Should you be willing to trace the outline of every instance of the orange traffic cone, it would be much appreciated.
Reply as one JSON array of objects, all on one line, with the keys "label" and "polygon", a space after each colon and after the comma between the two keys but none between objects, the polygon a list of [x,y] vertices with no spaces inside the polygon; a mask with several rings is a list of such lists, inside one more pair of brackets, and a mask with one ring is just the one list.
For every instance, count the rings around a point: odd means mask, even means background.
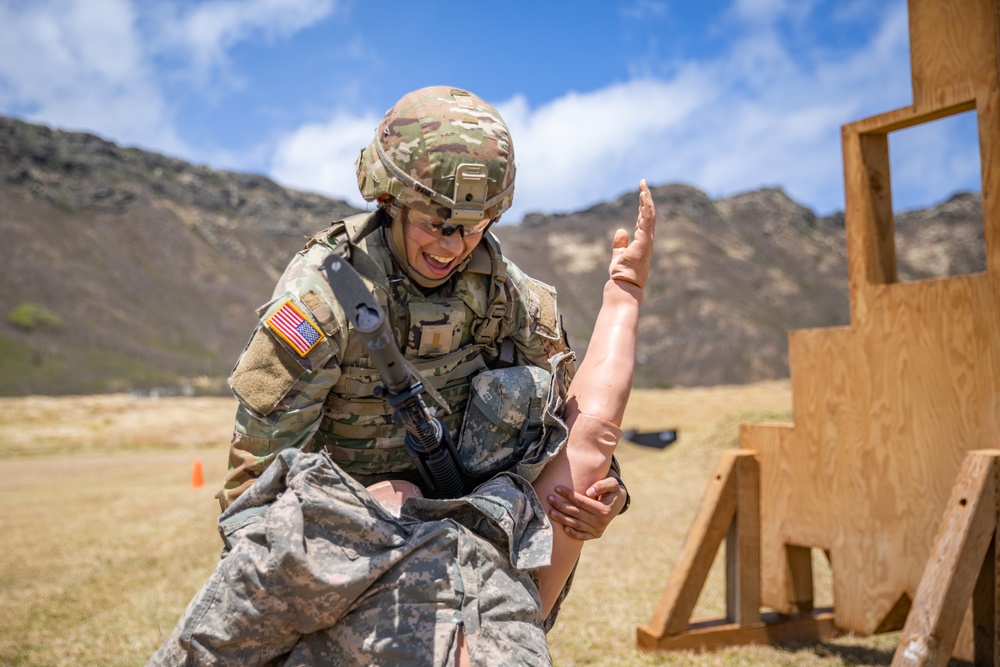
[{"label": "orange traffic cone", "polygon": [[191,480],[191,486],[196,489],[204,487],[204,479],[201,459],[196,459],[194,463]]}]

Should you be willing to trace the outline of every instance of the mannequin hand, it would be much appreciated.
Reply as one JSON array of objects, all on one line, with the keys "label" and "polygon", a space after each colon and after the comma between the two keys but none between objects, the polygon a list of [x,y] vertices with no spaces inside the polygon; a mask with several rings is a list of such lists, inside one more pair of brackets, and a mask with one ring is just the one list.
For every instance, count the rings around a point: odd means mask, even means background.
[{"label": "mannequin hand", "polygon": [[611,280],[622,280],[636,285],[641,288],[645,286],[650,271],[655,227],[655,207],[646,181],[642,180],[639,187],[640,193],[640,206],[633,241],[629,243],[628,232],[624,229],[618,229],[615,234],[609,271]]},{"label": "mannequin hand", "polygon": [[550,518],[563,526],[564,531],[571,537],[578,540],[588,540],[601,537],[613,518],[618,515],[626,500],[627,493],[615,477],[608,477],[591,486],[586,495],[576,493],[568,487],[557,486],[553,495],[548,496],[548,500],[553,509],[549,513]]}]

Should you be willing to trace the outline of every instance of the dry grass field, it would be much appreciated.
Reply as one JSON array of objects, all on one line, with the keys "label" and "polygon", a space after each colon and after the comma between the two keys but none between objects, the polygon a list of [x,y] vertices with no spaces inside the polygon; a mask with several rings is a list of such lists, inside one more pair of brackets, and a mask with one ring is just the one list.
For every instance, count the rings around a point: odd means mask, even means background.
[{"label": "dry grass field", "polygon": [[[0,398],[0,586],[0,665],[75,666],[141,665],[152,654],[215,565],[221,544],[213,527],[218,509],[213,496],[224,474],[227,445],[235,403],[223,398],[132,398],[124,395],[66,398]],[[585,548],[574,589],[549,640],[556,665],[824,666],[889,664],[899,635],[841,639],[826,644],[791,647],[745,647],[708,654],[639,652],[635,647],[635,627],[650,620],[720,451],[735,446],[739,422],[788,418],[792,408],[788,381],[743,386],[634,392],[626,418],[625,428],[680,430],[678,442],[662,451],[624,443],[618,449],[633,501],[631,510],[615,521],[603,539]],[[696,616],[715,617],[724,613],[723,573],[717,563],[700,601]],[[832,604],[826,564],[817,559],[819,604]],[[191,473],[196,460],[203,462],[206,487],[191,488]]]}]

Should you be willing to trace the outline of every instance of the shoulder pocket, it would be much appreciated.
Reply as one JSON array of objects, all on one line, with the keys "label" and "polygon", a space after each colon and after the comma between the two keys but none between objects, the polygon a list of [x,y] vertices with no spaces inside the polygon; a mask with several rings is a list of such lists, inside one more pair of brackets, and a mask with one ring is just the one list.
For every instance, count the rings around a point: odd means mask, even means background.
[{"label": "shoulder pocket", "polygon": [[260,416],[265,416],[275,411],[282,399],[289,394],[297,381],[305,374],[306,370],[264,327],[258,327],[239,360],[229,381],[230,387],[240,400]]},{"label": "shoulder pocket", "polygon": [[527,276],[528,312],[533,331],[543,337],[552,340],[561,340],[561,328],[559,323],[556,288]]}]

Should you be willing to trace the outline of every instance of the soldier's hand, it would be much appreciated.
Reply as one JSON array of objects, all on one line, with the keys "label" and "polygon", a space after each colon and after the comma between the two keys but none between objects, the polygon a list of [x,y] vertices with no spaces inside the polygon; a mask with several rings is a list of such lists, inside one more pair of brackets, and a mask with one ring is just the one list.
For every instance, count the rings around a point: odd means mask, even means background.
[{"label": "soldier's hand", "polygon": [[569,536],[579,540],[588,540],[601,537],[613,518],[618,515],[625,503],[628,493],[613,476],[597,482],[589,488],[586,495],[577,493],[565,486],[557,486],[554,493],[547,497],[552,508],[549,515],[552,520],[562,525],[564,530]]},{"label": "soldier's hand", "polygon": [[615,234],[609,271],[611,280],[622,280],[644,288],[649,275],[653,246],[653,238],[655,230],[655,207],[646,181],[642,180],[639,187],[640,193],[640,206],[633,240],[630,244],[628,232],[624,229],[618,229]]}]

